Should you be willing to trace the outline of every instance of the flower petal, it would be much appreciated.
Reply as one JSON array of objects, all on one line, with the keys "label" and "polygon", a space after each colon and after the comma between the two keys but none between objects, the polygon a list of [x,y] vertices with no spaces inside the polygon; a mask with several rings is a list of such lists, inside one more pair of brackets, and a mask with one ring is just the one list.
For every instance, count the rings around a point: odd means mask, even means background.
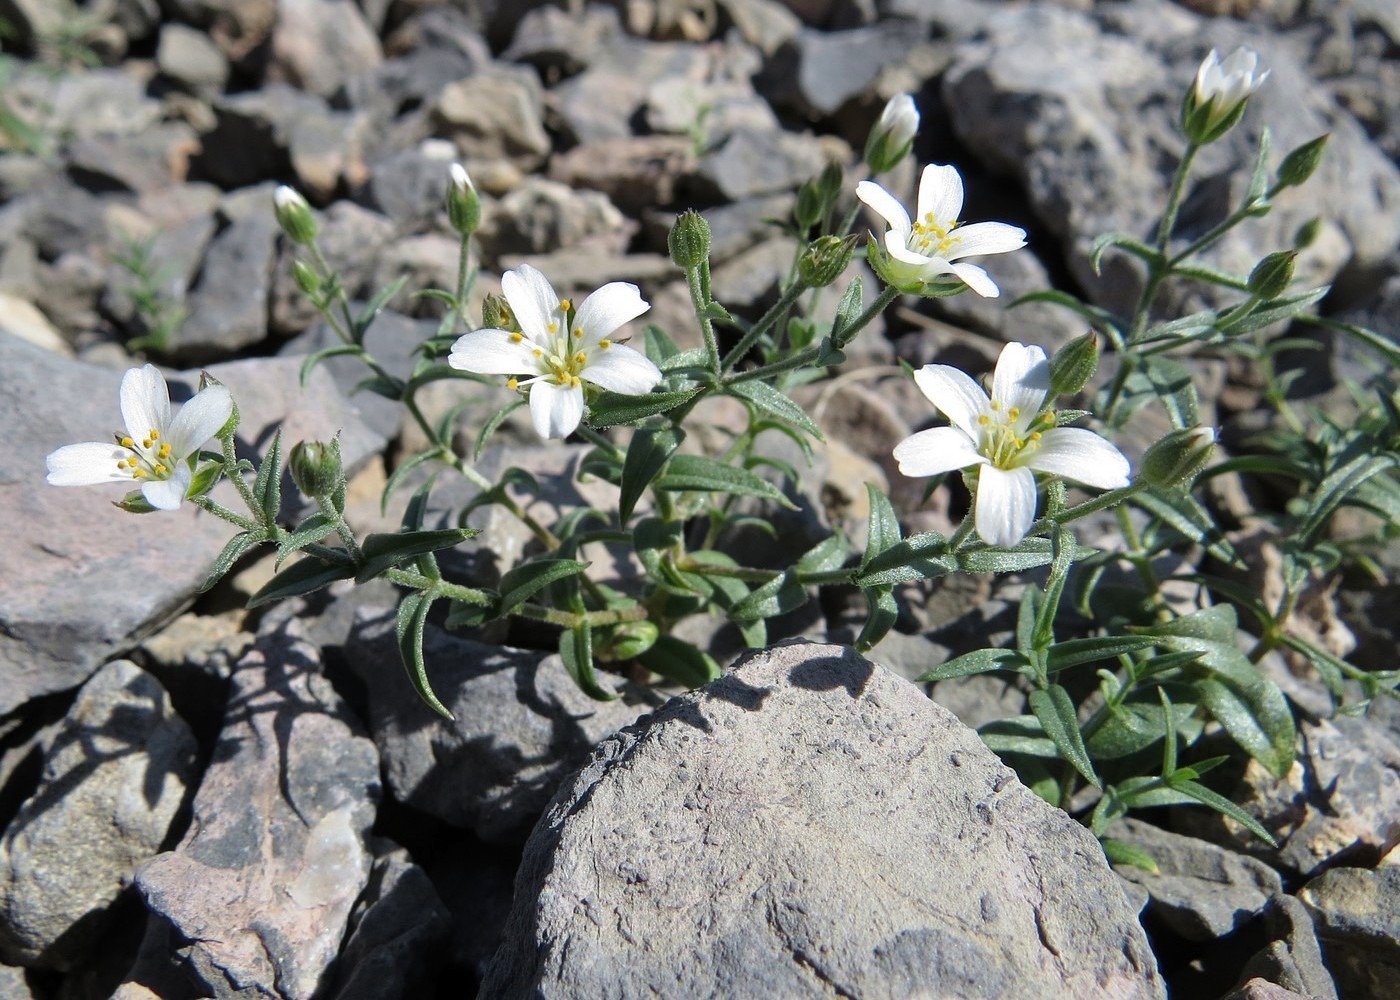
[{"label": "flower petal", "polygon": [[967,285],[975,293],[985,298],[998,298],[1000,293],[999,288],[982,267],[964,262],[958,262],[949,265],[951,271]]},{"label": "flower petal", "polygon": [[899,471],[906,476],[917,477],[931,476],[987,462],[985,458],[978,453],[972,440],[960,429],[953,427],[940,427],[919,432],[899,442],[893,450],[893,456],[899,464]]},{"label": "flower petal", "polygon": [[989,544],[1008,548],[1016,545],[1024,538],[1034,520],[1037,496],[1034,474],[1027,468],[1004,470],[985,464],[980,470],[976,494],[975,524],[978,535]]},{"label": "flower petal", "polygon": [[80,486],[112,481],[129,481],[132,476],[117,468],[116,463],[130,455],[128,451],[110,443],[87,442],[61,447],[47,456],[47,483],[56,486]]},{"label": "flower petal", "polygon": [[209,385],[185,403],[171,421],[166,436],[166,442],[170,445],[175,461],[179,461],[194,452],[223,428],[232,414],[233,404],[229,391],[224,385]]},{"label": "flower petal", "polygon": [[148,364],[140,368],[128,370],[123,377],[119,393],[121,413],[128,432],[135,439],[142,439],[152,430],[165,431],[170,419],[170,405],[168,389],[164,378],[154,365]]},{"label": "flower petal", "polygon": [[530,386],[529,405],[535,430],[543,438],[565,438],[575,430],[581,421],[583,412],[583,392],[581,386],[564,387],[548,380],[541,380]]},{"label": "flower petal", "polygon": [[646,395],[662,378],[661,372],[652,362],[639,352],[623,345],[614,344],[606,348],[596,347],[588,352],[588,361],[578,375],[606,390],[632,395]]},{"label": "flower petal", "polygon": [[857,183],[856,190],[857,197],[885,220],[892,228],[905,234],[906,238],[911,228],[912,223],[906,210],[898,200],[879,184],[868,180]]},{"label": "flower petal", "polygon": [[930,268],[927,273],[932,275],[952,272],[951,265],[941,259],[920,254],[907,247],[908,232],[891,229],[886,232],[884,240],[888,253],[896,260],[904,264],[921,268]]},{"label": "flower petal", "polygon": [[587,349],[625,324],[649,310],[650,306],[641,296],[637,285],[625,282],[610,282],[597,289],[582,302],[576,311],[573,327],[575,333],[581,332],[580,345]]},{"label": "flower petal", "polygon": [[964,190],[961,178],[956,168],[950,165],[928,164],[922,172],[918,193],[917,219],[928,224],[931,214],[934,223],[946,229],[959,218],[964,199]]},{"label": "flower petal", "polygon": [[546,277],[539,270],[528,264],[521,264],[515,269],[506,271],[502,276],[502,290],[524,334],[530,339],[546,345],[551,338],[548,324],[558,322],[560,300]]},{"label": "flower petal", "polygon": [[915,382],[928,400],[958,428],[970,440],[980,440],[982,430],[978,419],[987,413],[989,401],[987,395],[975,381],[963,371],[946,365],[926,365],[914,374]]},{"label": "flower petal", "polygon": [[1098,489],[1115,489],[1129,485],[1130,464],[1118,448],[1095,432],[1084,428],[1053,428],[1043,433],[1039,448],[1026,464],[1030,469],[1059,476]]},{"label": "flower petal", "polygon": [[526,338],[515,339],[517,335],[500,329],[484,329],[461,335],[453,345],[448,360],[450,366],[461,370],[484,374],[516,375],[537,372],[540,367],[535,344]]},{"label": "flower petal", "polygon": [[142,496],[154,507],[161,510],[175,510],[180,507],[187,492],[191,481],[191,473],[188,467],[182,463],[176,467],[171,478],[167,480],[158,480],[143,482],[141,488]]},{"label": "flower petal", "polygon": [[1050,368],[1045,352],[1040,347],[1013,342],[1005,345],[998,359],[993,378],[992,402],[1001,408],[1000,412],[1010,420],[1010,409],[1019,409],[1019,417],[1013,419],[1016,425],[1022,432],[1040,411],[1050,386]]},{"label": "flower petal", "polygon": [[1026,246],[1026,232],[1018,227],[996,222],[973,223],[955,230],[950,236],[951,250],[948,254],[948,259],[1010,252]]}]

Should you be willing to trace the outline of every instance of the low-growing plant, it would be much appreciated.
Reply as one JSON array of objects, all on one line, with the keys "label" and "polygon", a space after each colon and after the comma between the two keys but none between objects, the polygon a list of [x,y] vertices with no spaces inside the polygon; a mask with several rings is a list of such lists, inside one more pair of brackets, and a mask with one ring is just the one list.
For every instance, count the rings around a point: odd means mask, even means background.
[{"label": "low-growing plant", "polygon": [[[446,717],[422,653],[431,610],[444,605],[449,629],[522,618],[552,629],[563,663],[581,689],[599,700],[616,697],[598,672],[645,670],[691,687],[719,676],[720,665],[677,626],[700,613],[731,621],[750,648],[769,642],[769,622],[808,603],[822,587],[857,588],[867,604],[856,647],[874,649],[899,618],[899,588],[959,573],[1027,573],[1012,646],[976,650],[933,667],[920,679],[932,682],[997,670],[1020,675],[1029,713],[982,726],[981,735],[1036,791],[1089,824],[1111,857],[1148,865],[1151,860],[1106,836],[1112,820],[1133,808],[1197,802],[1231,816],[1267,841],[1271,834],[1201,779],[1228,757],[1201,755],[1202,738],[1215,729],[1277,776],[1295,761],[1296,729],[1288,701],[1259,662],[1280,647],[1308,657],[1340,698],[1349,679],[1368,697],[1395,689],[1396,675],[1365,673],[1290,630],[1290,614],[1309,579],[1366,558],[1360,541],[1332,541],[1327,525],[1342,506],[1358,507],[1396,523],[1399,410],[1394,389],[1357,388],[1363,417],[1348,424],[1291,410],[1272,331],[1307,314],[1328,289],[1291,290],[1296,246],[1267,256],[1245,276],[1206,266],[1199,255],[1232,229],[1268,212],[1278,192],[1305,182],[1322,155],[1325,136],[1289,153],[1274,169],[1266,135],[1245,201],[1205,236],[1178,247],[1175,221],[1197,149],[1231,130],[1264,77],[1243,50],[1221,63],[1213,51],[1182,105],[1186,148],[1153,244],[1114,233],[1094,245],[1093,262],[1114,251],[1139,260],[1144,280],[1134,312],[1122,317],[1057,290],[1024,297],[1074,308],[1092,328],[1051,355],[1034,344],[1008,343],[986,388],[956,367],[928,364],[911,376],[947,425],[918,431],[893,450],[902,473],[936,483],[958,470],[973,502],[956,531],[906,534],[887,495],[871,484],[864,544],[835,530],[779,567],[751,565],[722,543],[732,528],[774,532],[749,503],[788,507],[799,470],[760,445],[762,435],[785,435],[809,459],[824,442],[822,430],[790,392],[841,365],[849,346],[898,296],[999,295],[993,275],[965,258],[1017,251],[1026,233],[1005,223],[962,223],[963,183],[952,165],[925,166],[913,213],[873,179],[848,187],[835,164],[801,187],[787,231],[800,241],[776,302],[756,319],[735,316],[713,295],[708,223],[687,210],[670,230],[669,253],[688,280],[700,345],[684,348],[655,324],[627,339],[628,325],[650,309],[635,285],[612,281],[578,300],[560,298],[545,274],[525,264],[502,275],[503,295],[487,295],[479,321],[467,310],[475,275],[468,265],[481,203],[465,169],[451,168],[445,206],[461,250],[456,287],[428,292],[448,309],[405,377],[393,374],[366,349],[366,331],[404,283],[390,285],[357,308],[319,248],[316,216],[297,192],[279,188],[273,206],[285,236],[300,249],[292,274],[340,340],[304,359],[302,378],[330,357],[354,357],[367,368],[360,386],[400,403],[427,443],[389,475],[382,502],[417,480],[398,531],[360,536],[346,520],[346,478],[337,441],[296,443],[284,464],[315,510],[294,526],[279,522],[284,451],[279,433],[256,464],[235,454],[239,414],[227,390],[206,373],[200,391],[173,419],[163,380],[152,366],[127,373],[120,392],[127,428],[113,444],[70,445],[49,456],[50,482],[61,485],[132,479],[141,487],[117,504],[130,512],[175,509],[186,499],[238,529],[210,570],[208,588],[259,545],[275,545],[280,568],[249,605],[310,593],[339,580],[387,579],[401,588],[396,631],[409,680],[424,701]],[[610,507],[579,506],[543,523],[518,499],[543,487],[519,467],[487,477],[474,459],[513,413],[524,408],[542,439],[578,438],[589,446],[577,471],[615,486]],[[1202,496],[1201,483],[1226,474],[1289,478],[1297,495],[1274,519],[1283,561],[1283,596],[1272,606],[1230,575],[1243,561]],[[1213,464],[1216,433],[1203,423],[1188,354],[1230,351],[1257,365],[1282,422],[1256,449]],[[467,516],[488,504],[504,508],[537,542],[491,586],[447,578],[437,554],[474,536]],[[919,119],[911,98],[901,94],[885,110],[866,144],[865,165],[876,178],[909,156]],[[823,290],[842,281],[863,234],[852,232],[860,202],[884,222],[865,238],[866,256],[884,286],[868,304],[860,277],[848,280],[830,320],[814,308]],[[1158,315],[1160,292],[1173,281],[1206,282],[1235,297],[1231,304],[1164,321]],[[505,384],[517,397],[480,425],[469,450],[455,444],[461,410],[477,383]],[[717,454],[697,447],[697,407],[726,396],[745,416]],[[1175,428],[1152,445],[1135,470],[1112,438],[1157,405]],[[478,489],[447,528],[426,523],[439,470],[461,475]],[[598,546],[622,547],[641,570],[626,582],[595,580],[587,571]],[[1121,528],[1123,548],[1096,549],[1076,534],[1077,521],[1110,510]],[[418,393],[437,381],[463,382],[460,404],[431,420]],[[1161,577],[1162,555],[1187,548],[1205,552],[1204,569]],[[1116,372],[1080,409],[1105,346],[1117,356]],[[209,493],[220,477],[231,479],[245,512],[227,508]],[[1395,348],[1367,330],[1341,328],[1395,362]],[[1166,598],[1167,582],[1196,587],[1190,607]]]}]

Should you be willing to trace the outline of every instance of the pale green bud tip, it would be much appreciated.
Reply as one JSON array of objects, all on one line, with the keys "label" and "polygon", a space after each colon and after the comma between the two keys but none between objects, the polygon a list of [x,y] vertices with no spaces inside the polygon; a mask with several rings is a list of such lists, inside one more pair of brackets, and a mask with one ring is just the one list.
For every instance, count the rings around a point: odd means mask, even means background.
[{"label": "pale green bud tip", "polygon": [[1329,136],[1325,134],[1292,150],[1281,163],[1278,172],[1278,183],[1284,187],[1297,187],[1306,182],[1320,165]]},{"label": "pale green bud tip", "polygon": [[1075,394],[1082,390],[1096,370],[1099,356],[1099,338],[1093,330],[1072,340],[1054,354],[1050,360],[1051,374],[1051,396]]},{"label": "pale green bud tip", "polygon": [[910,151],[920,124],[920,115],[912,97],[906,93],[899,93],[889,100],[868,137],[864,153],[864,160],[874,173],[884,173],[894,168]]},{"label": "pale green bud tip", "polygon": [[338,486],[341,471],[340,462],[335,449],[319,441],[303,441],[294,446],[290,454],[288,465],[293,482],[303,494],[313,497],[328,495]]},{"label": "pale green bud tip", "polygon": [[1144,456],[1141,468],[1142,477],[1153,486],[1168,488],[1184,485],[1194,480],[1209,462],[1216,440],[1214,428],[1202,426],[1175,430],[1151,446]]},{"label": "pale green bud tip", "polygon": [[308,244],[314,241],[317,233],[317,225],[310,207],[303,196],[289,186],[283,185],[277,188],[273,195],[275,215],[280,227],[289,239],[298,244]]},{"label": "pale green bud tip", "polygon": [[479,228],[481,212],[480,199],[467,171],[460,163],[455,163],[450,167],[446,203],[450,224],[460,235],[469,236]]},{"label": "pale green bud tip", "polygon": [[852,236],[844,239],[829,234],[811,242],[799,259],[798,266],[799,279],[808,287],[824,287],[831,284],[844,273],[852,257],[857,237]]},{"label": "pale green bud tip", "polygon": [[294,260],[292,264],[292,271],[294,279],[299,289],[305,294],[314,296],[321,290],[322,282],[320,277],[312,267],[302,260]]},{"label": "pale green bud tip", "polygon": [[1183,127],[1188,137],[1198,145],[1213,142],[1231,129],[1242,115],[1246,101],[1267,79],[1269,71],[1258,72],[1258,55],[1242,46],[1223,61],[1213,48],[1199,68],[1183,109]]},{"label": "pale green bud tip", "polygon": [[668,236],[668,246],[672,259],[678,267],[688,270],[698,267],[708,259],[711,243],[711,231],[709,225],[701,214],[693,210],[687,210],[678,217]]},{"label": "pale green bud tip", "polygon": [[1271,252],[1258,263],[1249,276],[1248,285],[1250,292],[1261,300],[1269,300],[1277,298],[1285,292],[1293,279],[1297,254],[1296,250]]}]

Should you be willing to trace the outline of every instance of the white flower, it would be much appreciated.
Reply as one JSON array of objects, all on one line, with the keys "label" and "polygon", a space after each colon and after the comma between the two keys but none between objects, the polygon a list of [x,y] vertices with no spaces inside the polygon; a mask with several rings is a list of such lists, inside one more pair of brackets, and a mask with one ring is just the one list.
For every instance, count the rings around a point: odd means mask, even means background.
[{"label": "white flower", "polygon": [[1035,472],[1051,474],[1102,490],[1128,486],[1129,462],[1116,447],[1089,429],[1055,427],[1054,413],[1042,411],[1050,385],[1050,368],[1043,349],[1011,342],[1005,346],[996,365],[990,397],[967,373],[945,365],[926,365],[914,375],[920,390],[953,425],[919,432],[900,442],[892,452],[905,476],[929,476],[979,465],[974,516],[978,535],[989,544],[1009,548],[1023,539],[1035,518],[1037,498]]},{"label": "white flower", "polygon": [[229,421],[233,405],[229,391],[222,385],[209,385],[188,401],[172,419],[167,383],[154,365],[126,371],[118,395],[126,432],[115,434],[115,443],[88,442],[61,447],[47,457],[48,483],[57,486],[89,485],[112,481],[138,481],[144,499],[159,510],[179,509],[193,477],[191,457]]},{"label": "white flower", "polygon": [[895,167],[910,150],[920,123],[920,115],[912,97],[906,93],[899,93],[889,100],[868,137],[864,153],[864,160],[875,174],[887,172]]},{"label": "white flower", "polygon": [[1241,46],[1221,63],[1217,50],[1212,49],[1198,69],[1192,95],[1197,108],[1203,109],[1204,117],[1200,130],[1207,133],[1212,131],[1262,85],[1269,75],[1268,69],[1257,74],[1258,54]]},{"label": "white flower", "polygon": [[1000,290],[981,267],[966,263],[955,263],[959,258],[1013,251],[1025,245],[1025,231],[1004,223],[959,224],[958,217],[963,205],[964,191],[960,176],[953,166],[930,164],[923,170],[918,191],[916,219],[912,220],[902,205],[886,189],[871,181],[862,181],[856,188],[857,197],[886,220],[890,227],[884,239],[894,284],[921,283],[945,274],[954,275],[983,297],[997,297]]},{"label": "white flower", "polygon": [[565,438],[576,429],[582,418],[584,406],[583,380],[615,393],[645,395],[662,379],[659,369],[642,354],[609,338],[616,329],[650,309],[633,283],[611,282],[594,291],[577,308],[559,299],[543,273],[526,263],[502,276],[502,288],[519,330],[485,329],[464,334],[454,343],[448,363],[455,368],[478,373],[530,377],[509,379],[509,387],[530,386],[529,403],[535,429],[543,438]]}]

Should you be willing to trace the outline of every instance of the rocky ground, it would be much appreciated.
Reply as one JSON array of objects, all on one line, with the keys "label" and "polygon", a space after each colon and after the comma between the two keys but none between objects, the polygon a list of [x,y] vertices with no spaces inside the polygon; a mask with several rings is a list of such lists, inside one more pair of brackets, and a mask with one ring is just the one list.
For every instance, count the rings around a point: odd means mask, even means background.
[{"label": "rocky ground", "polygon": [[[773,301],[792,243],[762,220],[789,212],[797,186],[831,161],[851,165],[885,99],[907,90],[924,112],[915,159],[959,165],[976,216],[1025,226],[1030,249],[997,260],[1003,299],[906,300],[855,345],[843,374],[803,399],[831,444],[800,486],[806,518],[860,529],[867,480],[888,493],[909,525],[946,528],[959,497],[900,479],[888,454],[929,412],[895,361],[987,370],[1006,339],[1057,346],[1083,330],[1077,317],[1042,304],[1006,311],[1010,297],[1055,285],[1114,306],[1124,283],[1089,266],[1095,236],[1150,225],[1174,165],[1178,101],[1206,50],[1250,44],[1273,73],[1235,136],[1205,151],[1185,217],[1203,230],[1237,185],[1265,122],[1279,151],[1330,131],[1327,161],[1312,182],[1219,248],[1222,262],[1257,261],[1315,216],[1325,223],[1298,265],[1302,281],[1335,285],[1324,311],[1400,337],[1400,11],[1391,0],[1229,0],[1001,3],[994,0],[634,0],[556,5],[485,0],[0,0],[8,32],[0,78],[0,418],[8,443],[0,499],[0,996],[12,998],[675,996],[1223,997],[1400,996],[1400,710],[1381,702],[1365,717],[1335,716],[1317,678],[1276,656],[1264,663],[1292,698],[1302,734],[1299,764],[1284,781],[1241,767],[1216,782],[1278,834],[1277,851],[1202,810],[1159,810],[1114,831],[1155,855],[1160,872],[1108,868],[1092,835],[1024,789],[967,727],[1020,712],[1025,692],[993,676],[937,684],[930,699],[910,679],[952,654],[1003,641],[1012,627],[1020,578],[964,578],[903,588],[899,626],[866,661],[848,650],[852,616],[838,594],[778,630],[808,639],[758,654],[696,694],[619,681],[619,701],[592,703],[526,629],[469,638],[429,627],[428,658],[450,725],[418,702],[399,667],[389,588],[339,589],[256,613],[242,605],[272,572],[270,558],[249,561],[210,594],[196,595],[227,526],[188,507],[171,516],[122,516],[98,492],[44,486],[44,455],[114,425],[118,373],[143,356],[165,365],[180,396],[206,367],[233,390],[250,454],[281,424],[288,441],[341,434],[357,527],[381,525],[378,497],[388,472],[417,442],[393,405],[352,390],[361,373],[329,364],[298,388],[300,357],[331,341],[293,284],[270,193],[289,182],[316,205],[328,254],[358,298],[403,275],[408,283],[368,336],[371,349],[401,371],[441,308],[413,291],[455,282],[456,242],[441,206],[449,163],[462,160],[483,192],[482,291],[502,269],[528,259],[562,289],[635,281],[673,337],[698,343],[684,279],[666,255],[666,231],[679,209],[701,208],[714,230],[715,298],[749,316]],[[1311,621],[1359,666],[1393,669],[1399,590],[1374,583],[1324,594]],[[600,484],[568,482],[580,447],[540,443],[512,422],[480,468],[519,464],[553,485],[536,501],[543,517]],[[1240,433],[1261,420],[1260,386],[1234,364],[1198,362],[1206,422]],[[1292,391],[1327,407],[1346,406],[1345,380],[1369,375],[1362,353],[1331,342]],[[510,559],[525,541],[501,518],[459,557],[463,574]],[[1214,500],[1248,539],[1248,497],[1222,488]],[[484,392],[463,415],[464,443],[505,397]],[[1165,427],[1144,420],[1124,446],[1134,459]],[[732,635],[711,629],[712,649],[733,663]],[[444,506],[470,494],[445,481]]]}]

